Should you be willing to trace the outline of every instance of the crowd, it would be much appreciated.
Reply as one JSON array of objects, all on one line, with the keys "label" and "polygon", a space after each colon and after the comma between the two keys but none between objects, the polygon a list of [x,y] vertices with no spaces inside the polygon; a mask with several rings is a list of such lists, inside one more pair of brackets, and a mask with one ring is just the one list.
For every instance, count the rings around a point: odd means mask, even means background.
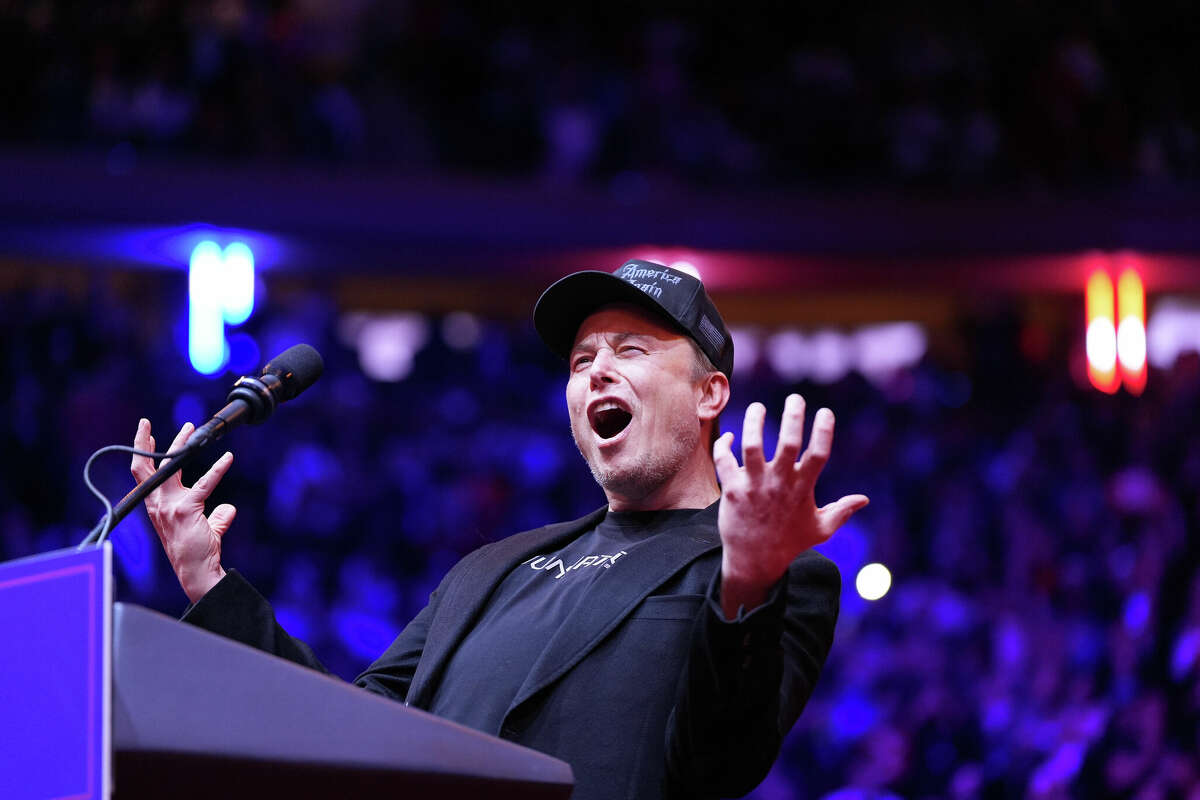
[{"label": "crowd", "polygon": [[1017,4],[1008,3],[766,4],[733,10],[718,4],[691,4],[673,11],[638,5],[540,3],[518,7],[424,0],[396,3],[367,0],[193,0],[178,3],[117,0],[79,4],[18,0],[0,5],[0,143],[107,151],[113,169],[125,169],[145,154],[242,161],[384,165],[396,170],[484,172],[562,183],[602,183],[617,192],[639,192],[655,180],[724,185],[814,185],[895,180],[921,185],[1093,185],[1190,180],[1200,172],[1200,102],[1191,75],[1196,11],[1189,3]]},{"label": "crowd", "polygon": [[[843,572],[842,616],[822,680],[774,770],[753,796],[763,800],[926,798],[1200,798],[1200,541],[1199,357],[1191,353],[1167,371],[1154,371],[1144,397],[1106,396],[1076,384],[1060,351],[1031,361],[1011,320],[996,316],[963,329],[965,360],[953,365],[930,358],[881,382],[852,374],[830,385],[784,382],[764,363],[734,376],[734,400],[722,423],[736,433],[745,404],[758,398],[777,411],[793,389],[839,414],[833,457],[819,487],[819,499],[862,490],[873,503],[824,548]],[[566,369],[546,352],[526,321],[481,320],[426,318],[424,342],[404,380],[384,382],[367,377],[345,333],[345,319],[320,296],[279,299],[244,326],[264,358],[297,341],[309,341],[326,356],[326,376],[262,427],[238,429],[223,442],[236,459],[215,500],[236,503],[240,514],[226,540],[226,563],[241,570],[272,600],[285,627],[307,640],[335,673],[353,677],[419,609],[444,571],[465,551],[518,530],[580,515],[604,502],[569,438],[562,388]],[[182,312],[166,297],[116,295],[100,281],[72,293],[18,288],[0,295],[0,466],[0,558],[74,545],[96,520],[100,506],[85,490],[78,472],[89,452],[105,444],[130,442],[138,417],[150,417],[162,445],[185,419],[199,421],[218,407],[234,374],[252,371],[254,358],[213,379],[195,375],[184,356]],[[186,602],[140,510],[115,532],[119,598],[178,614]],[[894,576],[891,592],[871,603],[855,593],[855,573],[867,562],[882,562]],[[125,455],[100,461],[94,475],[110,497],[121,497],[131,484]]]}]

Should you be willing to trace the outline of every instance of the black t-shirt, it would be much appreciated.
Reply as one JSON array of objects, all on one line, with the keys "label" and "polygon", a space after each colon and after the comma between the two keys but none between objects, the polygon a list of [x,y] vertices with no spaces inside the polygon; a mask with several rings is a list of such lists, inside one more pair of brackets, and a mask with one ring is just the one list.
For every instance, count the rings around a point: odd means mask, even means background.
[{"label": "black t-shirt", "polygon": [[447,665],[430,710],[437,715],[491,734],[497,734],[512,702],[537,659],[569,614],[593,592],[604,591],[606,574],[620,559],[637,558],[639,545],[651,537],[676,526],[697,513],[697,508],[647,512],[608,512],[601,522],[558,551],[535,555],[516,568],[497,587],[472,630],[466,636]]}]

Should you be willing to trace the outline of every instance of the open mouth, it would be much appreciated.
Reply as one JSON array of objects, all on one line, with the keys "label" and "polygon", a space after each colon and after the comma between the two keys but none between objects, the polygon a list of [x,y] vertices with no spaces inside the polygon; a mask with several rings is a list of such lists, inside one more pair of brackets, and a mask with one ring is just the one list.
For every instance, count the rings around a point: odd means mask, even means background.
[{"label": "open mouth", "polygon": [[616,436],[628,426],[632,419],[632,413],[611,400],[596,405],[589,414],[589,420],[593,429],[601,439],[610,439]]}]

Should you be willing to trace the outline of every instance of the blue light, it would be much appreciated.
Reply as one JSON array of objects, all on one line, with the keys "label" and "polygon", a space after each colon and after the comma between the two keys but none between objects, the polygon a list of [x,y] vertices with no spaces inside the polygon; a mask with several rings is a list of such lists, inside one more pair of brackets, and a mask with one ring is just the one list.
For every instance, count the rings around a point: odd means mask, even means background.
[{"label": "blue light", "polygon": [[144,513],[136,513],[129,516],[121,525],[114,529],[111,537],[117,557],[116,562],[136,592],[142,596],[148,596],[154,588],[156,580],[151,544],[155,539]]},{"label": "blue light", "polygon": [[523,486],[538,488],[549,485],[561,474],[562,460],[560,451],[555,441],[545,436],[528,438],[520,450],[518,456],[521,469],[516,473]]},{"label": "blue light", "polygon": [[161,227],[101,226],[69,232],[63,237],[40,237],[44,240],[53,239],[54,251],[66,255],[74,253],[106,255],[126,263],[175,268],[187,265],[194,250],[201,242],[214,241],[223,247],[233,242],[243,243],[253,252],[255,271],[260,273],[285,264],[294,264],[303,257],[304,249],[282,237],[246,229],[221,227],[205,224],[192,224],[183,226]]},{"label": "blue light", "polygon": [[375,658],[389,646],[399,631],[396,625],[388,618],[354,610],[344,609],[333,613],[335,631],[338,638],[347,651],[360,658],[366,659]]},{"label": "blue light", "polygon": [[1144,629],[1149,619],[1151,608],[1149,597],[1145,592],[1139,592],[1132,594],[1128,599],[1124,611],[1124,622],[1126,629],[1133,633],[1139,633]]},{"label": "blue light", "polygon": [[189,266],[189,359],[194,369],[203,374],[210,375],[219,371],[225,362],[224,315],[221,287],[223,266],[223,256],[218,245],[210,240],[197,244],[192,253]]},{"label": "blue light", "polygon": [[230,325],[239,325],[248,319],[254,308],[255,275],[253,254],[246,244],[238,241],[230,244],[224,249],[223,301],[224,321]]},{"label": "blue light", "polygon": [[229,346],[225,339],[225,324],[238,325],[248,319],[254,308],[255,284],[254,257],[249,247],[241,241],[230,242],[223,251],[215,241],[205,239],[193,248],[189,262],[189,360],[198,372],[208,375],[216,374],[229,360]]},{"label": "blue light", "polygon": [[[838,534],[819,546],[818,550],[838,566],[843,575],[855,576],[868,560],[870,548],[870,535],[856,520],[850,520],[839,530]],[[866,609],[868,602],[859,594],[853,581],[849,580],[843,582],[840,605],[840,614],[844,622],[849,622],[858,618]]]},{"label": "blue light", "polygon": [[185,423],[190,422],[196,423],[204,415],[205,407],[200,397],[196,393],[185,392],[178,397],[173,408],[173,419],[176,429],[181,428]]},{"label": "blue light", "polygon": [[244,332],[236,332],[228,336],[229,356],[228,368],[233,372],[241,374],[250,374],[261,361],[260,349],[254,339],[248,334]]},{"label": "blue light", "polygon": [[828,721],[833,740],[841,742],[856,739],[866,734],[878,722],[879,710],[867,694],[854,688],[845,688],[835,699],[830,709]]},{"label": "blue light", "polygon": [[311,641],[314,627],[311,615],[302,608],[285,603],[273,603],[276,622],[291,635],[303,641]]}]

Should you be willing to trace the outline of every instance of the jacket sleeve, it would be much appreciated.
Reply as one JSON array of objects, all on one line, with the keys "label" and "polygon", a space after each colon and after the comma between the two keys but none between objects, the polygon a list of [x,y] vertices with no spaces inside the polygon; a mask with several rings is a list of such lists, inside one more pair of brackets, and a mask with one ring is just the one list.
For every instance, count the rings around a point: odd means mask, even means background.
[{"label": "jacket sleeve", "polygon": [[[224,578],[184,613],[183,621],[307,667],[328,673],[307,644],[289,635],[278,623],[269,602],[235,570],[229,570]],[[439,592],[435,590],[428,605],[409,623],[382,656],[353,682],[371,691],[404,702],[423,647],[428,630],[437,603]]]},{"label": "jacket sleeve", "polygon": [[763,605],[747,613],[740,609],[737,620],[725,621],[719,602],[720,571],[714,577],[705,606],[696,622],[689,652],[666,733],[668,797],[739,797],[751,791],[765,777],[777,757],[783,739],[798,718],[814,688],[833,640],[841,581],[837,566],[819,554],[809,551],[798,556]]}]

